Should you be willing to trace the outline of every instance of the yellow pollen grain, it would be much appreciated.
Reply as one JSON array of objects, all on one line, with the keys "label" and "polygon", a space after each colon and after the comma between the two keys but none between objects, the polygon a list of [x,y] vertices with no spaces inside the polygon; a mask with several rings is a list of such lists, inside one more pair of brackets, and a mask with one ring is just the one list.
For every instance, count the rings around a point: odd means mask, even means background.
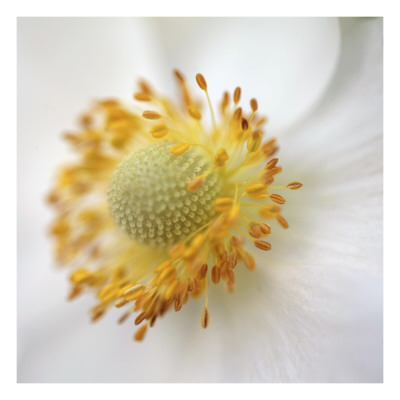
[{"label": "yellow pollen grain", "polygon": [[142,115],[144,118],[152,120],[160,119],[161,117],[162,116],[158,113],[154,111],[144,111]]},{"label": "yellow pollen grain", "polygon": [[176,155],[180,155],[184,153],[190,148],[190,144],[184,143],[179,143],[175,145],[174,145],[169,149],[170,153]]},{"label": "yellow pollen grain", "polygon": [[232,208],[233,204],[233,199],[231,198],[219,198],[215,200],[214,207],[217,212],[226,212],[230,210]]},{"label": "yellow pollen grain", "polygon": [[199,73],[196,76],[196,80],[198,85],[202,90],[206,91],[207,89],[207,83],[203,75]]}]

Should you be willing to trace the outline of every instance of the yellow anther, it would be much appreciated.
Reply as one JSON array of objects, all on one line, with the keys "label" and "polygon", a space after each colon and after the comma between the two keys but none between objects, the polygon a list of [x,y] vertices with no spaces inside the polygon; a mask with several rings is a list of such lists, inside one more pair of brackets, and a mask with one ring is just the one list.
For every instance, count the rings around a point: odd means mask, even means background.
[{"label": "yellow anther", "polygon": [[285,218],[280,215],[276,216],[277,220],[281,226],[285,229],[289,228],[289,225]]},{"label": "yellow anther", "polygon": [[135,341],[142,341],[144,337],[147,330],[147,325],[148,324],[144,325],[135,333],[134,338]]},{"label": "yellow anther", "polygon": [[166,268],[162,271],[161,271],[156,280],[158,284],[161,284],[166,283],[173,280],[176,276],[176,268],[172,266]]},{"label": "yellow anther", "polygon": [[206,234],[201,233],[194,237],[194,238],[189,245],[189,246],[186,250],[183,255],[184,256],[182,257],[187,259],[191,258],[197,254],[201,248],[206,238]]},{"label": "yellow anther", "polygon": [[165,124],[160,124],[153,126],[150,130],[150,132],[154,138],[160,138],[165,136],[168,132],[168,130]]},{"label": "yellow anther", "polygon": [[234,103],[237,104],[239,103],[241,95],[241,89],[240,87],[236,87],[235,91],[234,92]]},{"label": "yellow anther", "polygon": [[261,217],[266,218],[274,218],[278,216],[280,211],[280,207],[276,205],[272,204],[269,204],[262,207],[261,208],[259,212]]},{"label": "yellow anther", "polygon": [[148,119],[153,120],[161,118],[161,115],[158,113],[154,111],[144,111],[142,115],[144,118]]},{"label": "yellow anther", "polygon": [[278,162],[278,158],[274,158],[272,159],[266,164],[265,168],[266,170],[270,170],[275,167]]},{"label": "yellow anther", "polygon": [[219,167],[220,167],[224,166],[225,162],[229,159],[229,155],[228,154],[224,148],[219,148],[216,153],[215,160],[215,165]]},{"label": "yellow anther", "polygon": [[296,190],[302,187],[303,185],[302,183],[295,181],[290,183],[286,186],[286,187],[292,190]]},{"label": "yellow anther", "polygon": [[281,196],[277,194],[272,194],[268,196],[270,197],[269,198],[273,201],[279,204],[284,204],[286,200]]},{"label": "yellow anther", "polygon": [[191,180],[187,186],[187,190],[190,192],[194,192],[198,189],[203,185],[205,179],[204,176],[197,176]]},{"label": "yellow anther", "polygon": [[256,247],[262,250],[267,251],[271,249],[271,244],[265,241],[261,240],[255,240],[254,243]]},{"label": "yellow anther", "polygon": [[249,127],[248,120],[246,118],[242,118],[241,121],[241,126],[243,131],[247,131]]},{"label": "yellow anther", "polygon": [[247,268],[251,271],[253,271],[254,270],[256,265],[255,262],[254,258],[250,253],[246,252],[245,253],[243,256],[243,261],[246,267]]},{"label": "yellow anther", "polygon": [[118,291],[118,287],[115,286],[115,284],[110,284],[105,286],[99,291],[98,295],[99,299],[105,303],[117,297]]},{"label": "yellow anther", "polygon": [[171,260],[166,260],[162,262],[155,267],[154,272],[159,272],[172,265],[172,264]]},{"label": "yellow anther", "polygon": [[90,272],[83,268],[81,268],[74,271],[74,272],[70,277],[71,282],[74,284],[78,284],[82,283],[90,277]]},{"label": "yellow anther", "polygon": [[188,112],[190,116],[197,120],[199,120],[203,117],[202,116],[200,112],[196,107],[190,106],[188,108]]},{"label": "yellow anther", "polygon": [[215,210],[218,212],[224,212],[228,211],[232,208],[233,204],[233,199],[231,198],[219,198],[215,201],[214,206]]},{"label": "yellow anther", "polygon": [[165,292],[165,299],[168,300],[172,297],[176,290],[179,284],[179,280],[178,279],[174,279],[169,285]]},{"label": "yellow anther", "polygon": [[141,285],[135,285],[135,286],[125,291],[123,295],[124,296],[123,298],[127,301],[132,301],[137,299],[144,291],[144,287]]},{"label": "yellow anther", "polygon": [[256,198],[263,195],[267,193],[267,186],[262,183],[256,183],[248,186],[246,189],[247,194],[251,197]]},{"label": "yellow anther", "polygon": [[206,307],[204,307],[204,308],[201,315],[201,325],[203,328],[207,328],[209,321],[209,313]]},{"label": "yellow anther", "polygon": [[258,130],[256,130],[250,135],[248,140],[247,143],[247,149],[249,153],[254,152],[258,150],[261,144],[262,138],[262,132]]},{"label": "yellow anther", "polygon": [[146,93],[139,92],[134,94],[134,99],[139,100],[137,101],[142,101],[147,102],[152,100],[151,96],[150,95]]},{"label": "yellow anther", "polygon": [[252,224],[249,229],[249,235],[255,238],[259,238],[263,235],[262,234],[261,228],[259,224]]},{"label": "yellow anther", "polygon": [[196,79],[197,83],[202,90],[206,91],[207,89],[207,84],[205,79],[203,75],[199,73],[196,75]]},{"label": "yellow anther", "polygon": [[180,155],[184,153],[190,148],[190,144],[184,143],[179,143],[175,145],[174,145],[169,149],[170,153],[176,155]]},{"label": "yellow anther", "polygon": [[256,99],[254,98],[253,97],[250,101],[250,105],[253,112],[256,112],[258,108],[258,104]]}]

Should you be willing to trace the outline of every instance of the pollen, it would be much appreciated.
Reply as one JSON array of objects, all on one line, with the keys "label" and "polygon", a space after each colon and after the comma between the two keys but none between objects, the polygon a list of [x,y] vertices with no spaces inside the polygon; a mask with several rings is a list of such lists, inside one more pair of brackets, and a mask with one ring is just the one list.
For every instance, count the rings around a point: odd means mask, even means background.
[{"label": "pollen", "polygon": [[274,230],[290,228],[282,213],[289,203],[280,191],[300,189],[303,185],[297,180],[278,183],[282,168],[277,157],[278,147],[276,138],[267,137],[265,126],[269,119],[261,113],[262,105],[253,97],[247,105],[240,105],[242,90],[238,85],[232,93],[223,91],[216,113],[207,88],[213,84],[200,73],[193,78],[191,86],[179,70],[174,73],[181,97],[178,103],[173,101],[142,80],[133,95],[136,105],[132,108],[113,98],[97,101],[80,118],[78,132],[67,132],[64,137],[77,153],[77,160],[60,169],[54,186],[46,198],[57,214],[48,231],[54,241],[55,258],[58,264],[74,266],[69,278],[72,287],[67,295],[69,301],[91,291],[96,302],[91,311],[91,322],[99,321],[110,309],[124,312],[116,320],[121,323],[131,318],[137,329],[133,336],[135,341],[143,341],[159,319],[169,312],[178,312],[190,301],[204,301],[203,310],[198,320],[200,327],[207,328],[213,321],[213,304],[208,304],[209,291],[224,288],[231,296],[239,278],[238,269],[244,269],[248,274],[257,268],[266,268],[263,262],[273,250]]}]

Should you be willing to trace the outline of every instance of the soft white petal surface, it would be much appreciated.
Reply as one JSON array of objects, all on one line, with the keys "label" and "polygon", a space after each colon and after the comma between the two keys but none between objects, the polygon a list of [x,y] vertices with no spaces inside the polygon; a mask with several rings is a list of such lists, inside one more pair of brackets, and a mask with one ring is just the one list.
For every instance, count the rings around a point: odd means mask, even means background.
[{"label": "soft white petal surface", "polygon": [[215,103],[221,99],[223,90],[232,91],[239,84],[243,90],[243,104],[247,104],[251,97],[256,97],[260,102],[260,107],[272,116],[271,125],[274,129],[281,129],[293,122],[312,107],[328,84],[336,65],[340,49],[340,36],[338,20],[334,18],[156,18],[152,20],[159,38],[159,51],[164,57],[164,76],[166,83],[169,79],[170,71],[175,68],[182,70],[190,82],[194,82],[194,76],[200,71],[208,80],[210,94]]},{"label": "soft white petal surface", "polygon": [[[181,38],[152,43],[155,38],[144,22],[140,29],[135,23],[100,25],[93,32],[82,23],[75,26],[75,40],[63,39],[67,26],[54,27],[49,41],[44,24],[22,25],[19,29],[27,29],[20,39],[20,72],[19,180],[18,379],[22,382],[137,382],[342,381],[382,381],[382,284],[381,280],[382,204],[382,52],[380,19],[349,21],[341,26],[341,53],[336,73],[332,76],[339,51],[337,20],[322,23],[320,37],[325,38],[327,53],[318,53],[319,38],[294,46],[281,48],[283,59],[293,50],[322,55],[320,69],[303,62],[304,71],[312,69],[307,81],[313,96],[297,90],[292,70],[284,70],[279,78],[279,45],[268,42],[268,51],[253,70],[248,68],[240,73],[242,57],[228,69],[219,70],[222,60],[209,53],[201,53],[194,44],[184,57],[157,62],[160,48]],[[302,180],[306,187],[290,194],[285,214],[292,227],[284,232],[274,225],[273,250],[253,273],[238,269],[236,294],[228,294],[216,287],[212,289],[209,306],[211,317],[209,329],[201,330],[199,320],[203,302],[194,302],[160,320],[140,345],[131,342],[132,324],[116,326],[117,313],[110,313],[96,325],[89,325],[85,312],[94,302],[88,296],[67,304],[63,297],[67,290],[64,274],[50,271],[49,245],[43,233],[43,219],[49,219],[40,202],[48,186],[51,168],[65,152],[56,132],[71,125],[71,115],[85,108],[87,96],[130,96],[130,82],[136,73],[144,75],[145,60],[158,65],[169,74],[170,67],[179,67],[188,77],[199,71],[226,87],[239,84],[257,98],[272,120],[270,134],[282,133],[280,158],[284,167],[282,181]],[[273,71],[286,93],[294,92],[288,107],[271,107],[268,96],[254,92],[263,65]],[[212,42],[230,32],[224,48],[234,48],[243,55],[252,44],[251,38],[239,42],[231,40],[237,33],[228,22],[222,25],[220,36],[209,26]],[[256,26],[259,37],[266,41],[272,28]],[[82,94],[84,66],[73,63],[91,64],[86,75],[89,83]],[[187,39],[199,28],[190,24],[184,28]],[[126,62],[127,66],[108,83],[112,71]],[[151,41],[138,48],[134,36]],[[252,66],[251,55],[261,56],[253,50],[243,60]],[[57,102],[57,95],[71,98],[65,103]],[[311,107],[330,84],[317,107]],[[284,83],[286,72],[292,80],[288,88]],[[162,75],[157,68],[145,75]],[[100,48],[83,57],[99,42]],[[294,124],[307,109],[310,114]],[[291,29],[298,34],[300,21]],[[214,59],[213,70],[204,68]],[[66,82],[63,91],[60,85],[66,75]],[[70,110],[62,113],[57,104]],[[267,62],[270,51],[276,56]],[[95,66],[105,68],[99,74]],[[295,51],[294,61],[301,56]]]}]

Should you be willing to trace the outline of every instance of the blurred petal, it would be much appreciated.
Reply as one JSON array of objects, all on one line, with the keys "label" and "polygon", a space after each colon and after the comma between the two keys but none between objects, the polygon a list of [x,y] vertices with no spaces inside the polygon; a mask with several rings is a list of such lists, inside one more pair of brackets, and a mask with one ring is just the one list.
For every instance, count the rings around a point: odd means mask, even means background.
[{"label": "blurred petal", "polygon": [[340,33],[337,18],[157,18],[152,21],[158,31],[160,46],[159,52],[165,56],[165,81],[169,78],[170,70],[178,67],[191,79],[200,71],[209,81],[209,89],[214,102],[220,101],[222,90],[233,90],[236,84],[243,88],[243,98],[247,104],[252,96],[260,100],[260,108],[272,116],[270,128],[281,129],[294,121],[313,106],[326,87],[335,68],[340,49]]}]

